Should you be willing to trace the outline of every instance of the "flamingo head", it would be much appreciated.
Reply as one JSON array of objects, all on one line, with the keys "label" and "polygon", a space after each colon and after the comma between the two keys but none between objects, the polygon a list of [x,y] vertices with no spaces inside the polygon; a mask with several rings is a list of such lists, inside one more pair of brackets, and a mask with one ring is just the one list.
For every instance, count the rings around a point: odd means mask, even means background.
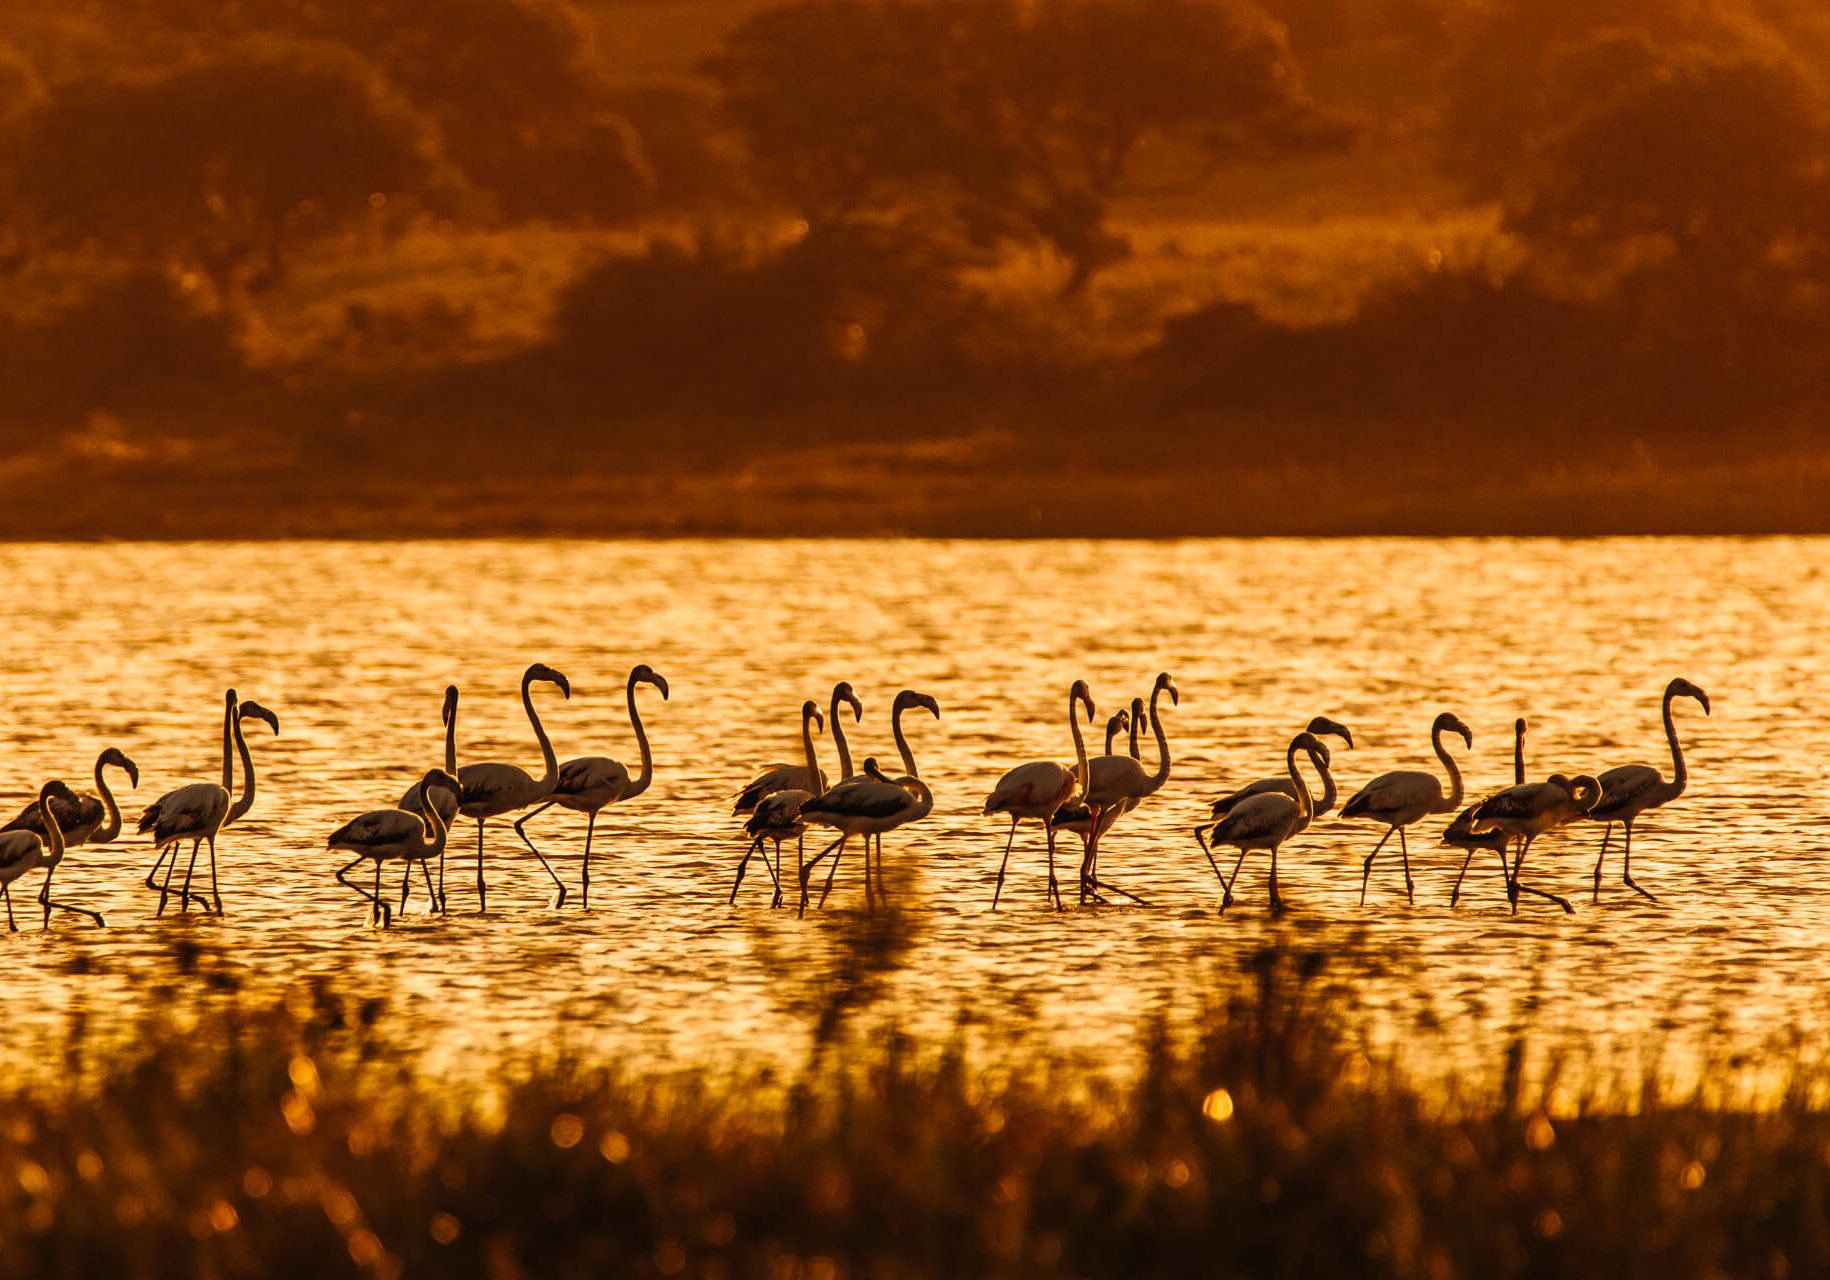
[{"label": "flamingo head", "polygon": [[893,715],[907,708],[920,707],[927,709],[937,720],[941,717],[937,700],[931,696],[910,690],[903,690],[897,695],[893,708]]},{"label": "flamingo head", "polygon": [[570,699],[570,686],[567,677],[557,670],[542,663],[534,663],[525,671],[522,683],[523,689],[536,680],[543,681],[555,684],[566,699]]},{"label": "flamingo head", "polygon": [[832,706],[835,717],[840,703],[850,704],[854,712],[854,722],[861,722],[863,713],[861,702],[849,681],[841,681],[834,688],[832,696]]},{"label": "flamingo head", "polygon": [[455,684],[446,686],[441,711],[441,724],[449,725],[455,715],[459,696],[459,690]]},{"label": "flamingo head", "polygon": [[1308,732],[1316,735],[1327,734],[1341,738],[1350,749],[1354,748],[1350,730],[1343,724],[1327,717],[1318,715],[1312,719],[1306,727]]},{"label": "flamingo head", "polygon": [[804,725],[810,721],[815,728],[823,731],[825,724],[825,718],[818,705],[810,699],[803,702],[802,712]]},{"label": "flamingo head", "polygon": [[238,719],[258,719],[268,724],[276,736],[280,735],[279,722],[275,713],[252,700],[238,704]]},{"label": "flamingo head", "polygon": [[43,784],[39,796],[41,805],[53,799],[62,801],[69,804],[77,804],[78,798],[62,780],[53,779]]},{"label": "flamingo head", "polygon": [[1708,694],[1700,687],[1686,679],[1679,677],[1672,680],[1667,688],[1665,696],[1667,701],[1676,696],[1685,696],[1697,700],[1701,705],[1705,715],[1710,714],[1710,702]]},{"label": "flamingo head", "polygon": [[1130,722],[1136,725],[1140,732],[1147,730],[1150,726],[1150,720],[1144,700],[1140,698],[1133,698],[1130,709]]},{"label": "flamingo head", "polygon": [[1461,736],[1468,747],[1472,746],[1473,736],[1471,731],[1461,719],[1452,713],[1443,711],[1435,720],[1432,727],[1432,736],[1451,731]]},{"label": "flamingo head", "polygon": [[876,758],[872,756],[865,759],[862,767],[862,773],[877,782],[889,782],[890,780],[882,771]]},{"label": "flamingo head", "polygon": [[1096,709],[1089,687],[1084,679],[1075,681],[1070,690],[1070,714],[1071,720],[1075,713],[1074,709],[1077,704],[1084,707],[1088,723],[1092,723],[1096,715]]},{"label": "flamingo head", "polygon": [[137,787],[139,774],[136,764],[117,748],[110,747],[103,751],[98,760],[97,768],[112,766],[120,769],[127,773],[133,786]]},{"label": "flamingo head", "polygon": [[1570,780],[1569,790],[1580,810],[1585,814],[1593,809],[1600,799],[1602,789],[1598,779],[1590,775],[1579,775]]},{"label": "flamingo head", "polygon": [[664,700],[669,698],[669,687],[666,679],[653,670],[649,665],[644,663],[634,668],[629,677],[630,687],[639,682],[651,684],[658,689]]},{"label": "flamingo head", "polygon": [[1153,687],[1152,702],[1158,693],[1167,692],[1171,699],[1172,705],[1179,705],[1179,690],[1172,676],[1166,672],[1161,672],[1157,677]]}]

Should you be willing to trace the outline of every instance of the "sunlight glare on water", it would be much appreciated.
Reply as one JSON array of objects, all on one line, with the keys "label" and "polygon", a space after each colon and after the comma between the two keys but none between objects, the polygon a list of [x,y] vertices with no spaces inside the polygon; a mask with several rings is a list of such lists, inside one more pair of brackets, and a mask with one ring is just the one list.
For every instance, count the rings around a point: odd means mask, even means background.
[{"label": "sunlight glare on water", "polygon": [[[45,935],[29,906],[37,877],[13,886],[22,932],[7,936],[9,1053],[53,1044],[73,1011],[100,1022],[173,982],[172,938],[211,939],[256,991],[317,974],[348,993],[386,997],[390,1028],[435,1070],[486,1072],[492,1056],[590,1046],[632,1065],[795,1066],[840,942],[835,924],[863,907],[857,862],[848,859],[826,913],[770,911],[767,873],[753,864],[736,907],[725,905],[741,844],[729,798],[761,763],[799,759],[799,705],[850,679],[866,704],[853,753],[894,760],[886,714],[901,687],[932,693],[944,718],[909,717],[912,748],[937,797],[933,816],[884,840],[891,889],[907,909],[907,945],[871,1016],[927,1032],[963,1026],[988,1053],[1056,1052],[1122,1074],[1140,1016],[1200,997],[1210,976],[1276,938],[1321,951],[1380,1042],[1414,1070],[1487,1078],[1519,1024],[1597,1071],[1636,1070],[1663,1045],[1710,1043],[1748,1052],[1825,1027],[1822,635],[1830,609],[1830,540],[1087,542],[554,542],[9,546],[0,701],[8,710],[10,815],[51,775],[88,791],[95,754],[118,745],[143,771],[120,842],[75,851],[58,875],[59,896],[107,912],[106,931],[65,916]],[[1474,750],[1458,753],[1474,793],[1510,783],[1513,717],[1526,715],[1529,776],[1646,762],[1670,773],[1658,695],[1675,674],[1709,690],[1714,713],[1677,703],[1691,790],[1638,825],[1633,870],[1657,905],[1626,890],[1612,851],[1599,906],[1588,901],[1600,827],[1584,825],[1538,842],[1527,870],[1578,905],[1572,917],[1539,900],[1510,915],[1497,871],[1477,858],[1461,908],[1446,905],[1460,853],[1435,844],[1446,815],[1411,829],[1417,903],[1406,906],[1395,839],[1358,906],[1360,863],[1381,829],[1325,818],[1279,856],[1289,918],[1268,919],[1262,855],[1248,857],[1236,906],[1220,918],[1214,876],[1189,833],[1216,794],[1279,769],[1288,738],[1319,712],[1351,725],[1357,749],[1334,748],[1342,796],[1388,768],[1435,768],[1426,735],[1437,711],[1454,710],[1475,730]],[[630,666],[647,661],[671,682],[672,700],[639,691],[656,758],[653,788],[597,821],[591,911],[547,909],[551,884],[500,819],[488,828],[489,915],[475,916],[475,822],[460,819],[447,869],[453,917],[410,916],[390,933],[364,928],[364,903],[335,882],[325,836],[357,812],[388,805],[442,755],[441,690],[459,684],[458,758],[541,766],[516,685],[533,660],[567,673],[574,697],[537,684],[533,698],[561,757],[606,753],[636,765],[623,688]],[[1070,759],[1066,689],[1087,678],[1104,720],[1162,671],[1175,674],[1183,700],[1165,713],[1173,777],[1105,840],[1100,873],[1151,904],[1056,913],[1045,908],[1043,843],[1032,825],[1020,829],[1000,910],[988,909],[1008,822],[979,810],[1003,770],[1032,758]],[[221,698],[229,685],[278,712],[282,736],[252,733],[259,801],[218,844],[226,919],[153,918],[148,842],[131,828],[144,805],[178,784],[218,777]],[[576,894],[584,819],[553,808],[529,827]]]}]

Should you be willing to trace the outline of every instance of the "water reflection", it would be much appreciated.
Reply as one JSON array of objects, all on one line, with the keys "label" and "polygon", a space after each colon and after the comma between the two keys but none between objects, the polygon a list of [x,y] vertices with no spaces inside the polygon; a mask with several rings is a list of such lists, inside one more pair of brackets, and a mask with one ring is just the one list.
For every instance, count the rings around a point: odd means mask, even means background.
[{"label": "water reflection", "polygon": [[[143,771],[127,815],[175,784],[216,775],[222,691],[231,685],[279,713],[285,734],[259,743],[260,802],[218,842],[226,919],[151,919],[156,900],[135,887],[153,858],[143,838],[74,851],[58,875],[59,894],[106,911],[111,925],[9,935],[8,1052],[29,1054],[80,1008],[98,1023],[166,980],[173,934],[219,941],[250,986],[317,976],[390,1001],[390,1019],[436,1070],[479,1071],[495,1052],[543,1051],[556,1033],[639,1062],[800,1063],[841,1016],[888,1020],[1014,1054],[1043,1042],[1096,1068],[1124,1067],[1140,1015],[1198,998],[1205,972],[1281,937],[1331,954],[1331,973],[1378,1034],[1419,1070],[1492,1071],[1522,1017],[1601,1071],[1637,1069],[1650,1044],[1677,1048],[1717,1032],[1752,1050],[1776,1035],[1825,1025],[1821,795],[1824,688],[1818,652],[1830,597],[1830,541],[1632,540],[1090,543],[684,542],[8,547],[0,701],[10,712],[9,782],[15,808],[49,775],[80,781],[103,746],[121,747]],[[1668,768],[1657,697],[1676,673],[1710,690],[1715,714],[1682,722],[1692,789],[1636,827],[1633,870],[1658,905],[1610,883],[1588,904],[1598,826],[1541,838],[1532,853],[1536,882],[1575,900],[1576,916],[1539,902],[1510,915],[1496,868],[1475,860],[1459,909],[1446,904],[1461,852],[1434,845],[1441,822],[1420,824],[1410,844],[1417,904],[1377,871],[1364,909],[1355,900],[1370,829],[1325,817],[1279,856],[1288,920],[1264,912],[1262,862],[1247,858],[1241,902],[1217,917],[1217,885],[1190,832],[1223,789],[1278,770],[1291,730],[1321,712],[1351,725],[1356,746],[1333,757],[1344,793],[1389,768],[1431,768],[1429,721],[1451,708],[1476,734],[1462,763],[1475,793],[1510,783],[1513,717],[1530,719],[1530,772],[1592,773],[1636,760]],[[475,917],[475,823],[461,819],[451,837],[451,919],[412,915],[387,934],[362,928],[366,904],[334,882],[325,836],[443,763],[442,693],[462,687],[457,758],[541,766],[516,685],[531,660],[565,672],[574,696],[541,709],[558,754],[639,758],[623,695],[630,668],[647,661],[670,682],[671,698],[643,707],[656,770],[647,794],[607,810],[595,828],[591,911],[546,909],[552,886],[502,821],[489,832],[490,915]],[[843,872],[824,918],[768,910],[764,891],[725,903],[743,842],[729,796],[763,761],[799,759],[800,704],[850,679],[867,707],[853,754],[895,758],[886,717],[896,690],[915,687],[939,700],[918,749],[935,811],[886,840],[886,872],[899,914],[861,922],[861,882]],[[1063,707],[1072,680],[1086,677],[1103,714],[1142,694],[1164,669],[1183,691],[1168,727],[1175,775],[1102,842],[1100,874],[1154,904],[1057,913],[1046,907],[1041,837],[1020,832],[999,911],[988,910],[1007,823],[978,809],[1010,764],[1071,755]],[[557,870],[577,886],[583,823],[530,826]]]}]

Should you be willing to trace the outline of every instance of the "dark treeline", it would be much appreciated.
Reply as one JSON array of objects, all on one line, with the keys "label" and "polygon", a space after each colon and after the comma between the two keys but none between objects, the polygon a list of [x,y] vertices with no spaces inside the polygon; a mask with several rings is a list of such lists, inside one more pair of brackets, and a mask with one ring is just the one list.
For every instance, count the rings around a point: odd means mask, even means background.
[{"label": "dark treeline", "polygon": [[[15,459],[16,534],[33,532],[43,472],[83,467],[95,499],[60,503],[48,532],[157,532],[122,515],[109,486],[180,508],[223,478],[253,483],[266,507],[321,509],[333,482],[442,456],[442,474],[534,477],[614,467],[621,474],[734,471],[859,437],[1002,440],[948,464],[994,478],[1136,471],[1173,451],[1186,475],[1300,467],[1302,487],[1363,478],[1436,499],[1483,473],[1578,507],[1633,462],[1667,502],[1634,510],[1652,527],[1760,526],[1760,518],[1691,519],[1764,465],[1814,508],[1830,330],[1830,19],[1808,0],[1263,0],[804,0],[732,4],[713,34],[682,10],[670,73],[630,73],[615,9],[566,0],[99,0],[70,14],[23,5],[0,16],[0,431]],[[378,524],[357,505],[335,521],[180,525],[201,532],[409,531],[426,512]],[[1393,228],[1382,262],[1350,268],[1336,249],[1349,219]],[[1469,495],[1450,527],[1530,527],[1525,515],[1473,518],[1492,488]],[[1187,530],[1252,528],[1254,518],[1217,499]],[[1330,527],[1405,527],[1392,513],[1355,508]],[[1439,243],[1455,216],[1478,228],[1472,248]],[[1248,227],[1220,251],[1201,248],[1203,229]],[[1799,524],[1797,510],[1754,498],[1776,528]]]}]

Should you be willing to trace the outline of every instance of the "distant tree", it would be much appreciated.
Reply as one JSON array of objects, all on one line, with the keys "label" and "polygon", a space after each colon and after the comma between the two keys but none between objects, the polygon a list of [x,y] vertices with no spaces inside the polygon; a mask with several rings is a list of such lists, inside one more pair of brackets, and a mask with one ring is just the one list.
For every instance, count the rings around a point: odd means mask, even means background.
[{"label": "distant tree", "polygon": [[1584,257],[1604,256],[1634,241],[1666,244],[1706,296],[1721,298],[1758,291],[1775,277],[1821,270],[1830,225],[1830,106],[1822,87],[1795,64],[1740,51],[1658,46],[1640,34],[1610,33],[1571,47],[1554,67],[1548,100],[1556,110],[1529,168],[1529,189],[1514,197],[1507,225],[1543,244]]},{"label": "distant tree", "polygon": [[726,110],[746,139],[764,183],[816,222],[893,215],[912,204],[945,205],[976,235],[1045,240],[1072,264],[1065,288],[1074,292],[1126,249],[1104,226],[1111,201],[1126,191],[1139,151],[1153,142],[1187,159],[1178,181],[1193,189],[1226,165],[1346,145],[1351,131],[1308,99],[1280,28],[1257,10],[1229,0],[1072,0],[1029,6],[1014,0],[804,0],[745,20],[705,65],[724,90]]},{"label": "distant tree", "polygon": [[223,41],[257,34],[337,42],[369,60],[437,125],[448,157],[510,217],[615,218],[646,207],[655,182],[635,133],[609,105],[609,83],[588,19],[565,0],[240,0],[100,0],[152,60],[206,55]]},{"label": "distant tree", "polygon": [[225,293],[249,262],[259,260],[269,275],[282,271],[287,241],[348,221],[399,193],[427,196],[450,188],[429,123],[391,91],[374,67],[340,46],[255,39],[207,61],[156,78],[100,80],[63,86],[23,121],[14,169],[20,199],[41,235],[66,241],[98,240],[141,254],[168,254],[206,270]]}]

